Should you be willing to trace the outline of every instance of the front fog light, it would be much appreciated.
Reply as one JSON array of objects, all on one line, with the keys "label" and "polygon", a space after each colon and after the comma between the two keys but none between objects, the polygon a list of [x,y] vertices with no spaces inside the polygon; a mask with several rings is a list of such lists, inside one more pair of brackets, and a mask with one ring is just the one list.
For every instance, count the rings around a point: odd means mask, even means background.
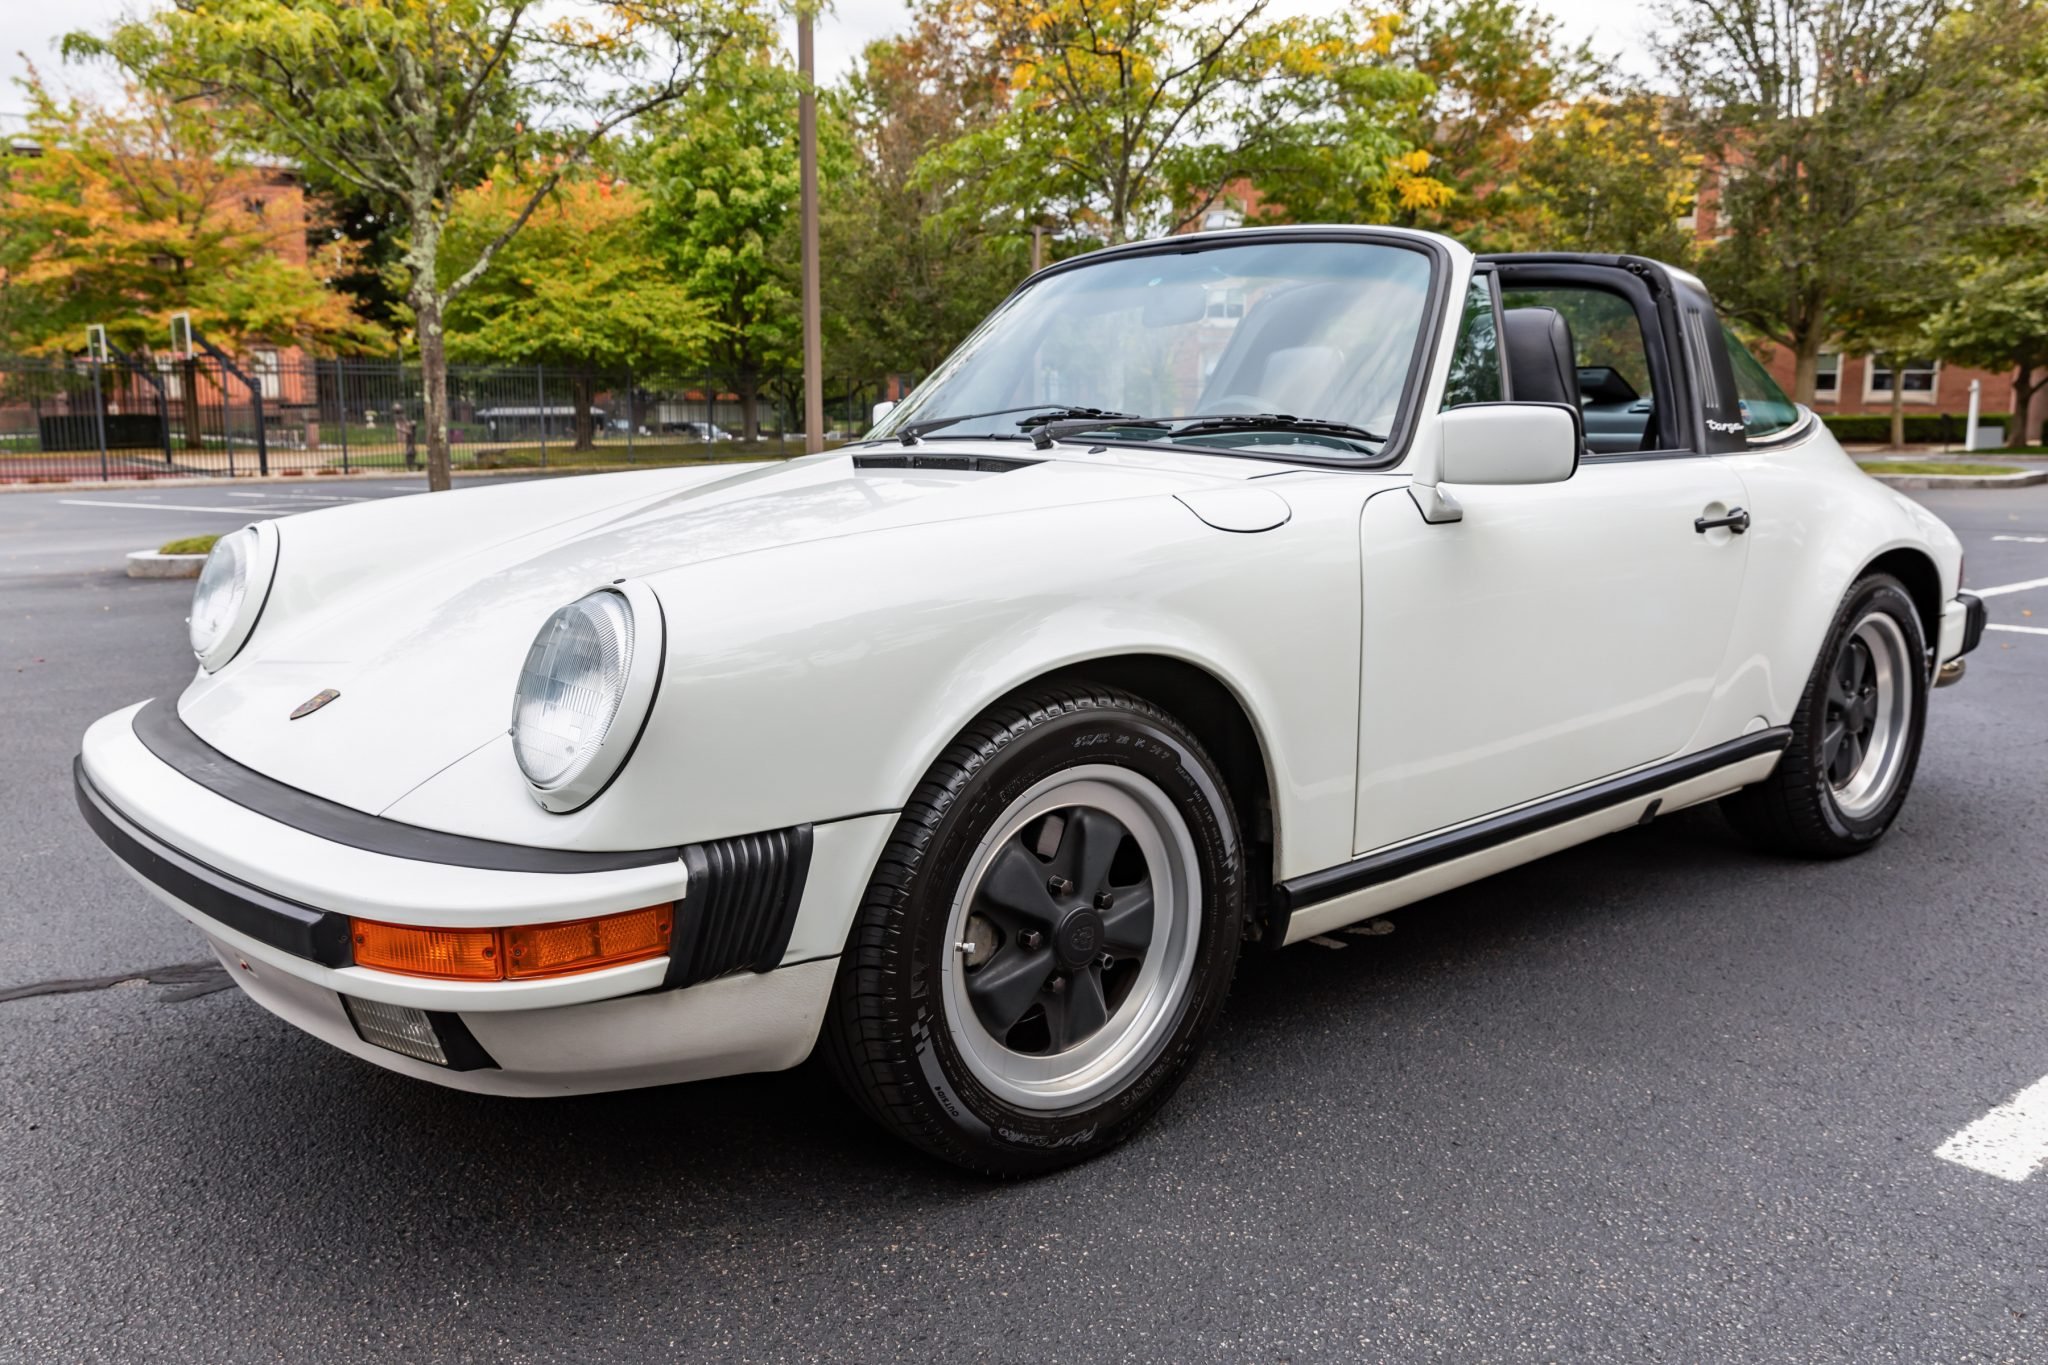
[{"label": "front fog light", "polygon": [[344,995],[342,999],[357,1033],[364,1041],[421,1061],[447,1067],[449,1060],[427,1011]]},{"label": "front fog light", "polygon": [[649,589],[635,582],[602,588],[553,612],[531,643],[517,681],[510,730],[515,758],[539,804],[556,813],[575,810],[597,796],[613,777],[639,737],[659,678],[664,642],[661,608]]}]

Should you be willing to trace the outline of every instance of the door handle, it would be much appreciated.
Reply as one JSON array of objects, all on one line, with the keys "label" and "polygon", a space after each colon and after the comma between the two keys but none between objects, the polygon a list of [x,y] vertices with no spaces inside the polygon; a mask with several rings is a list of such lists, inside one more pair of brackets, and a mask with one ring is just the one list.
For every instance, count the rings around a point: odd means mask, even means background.
[{"label": "door handle", "polygon": [[1712,529],[1726,528],[1735,534],[1745,534],[1751,523],[1750,513],[1740,507],[1730,508],[1726,515],[1714,518],[1701,517],[1696,519],[1694,524],[1696,532],[1703,534]]}]

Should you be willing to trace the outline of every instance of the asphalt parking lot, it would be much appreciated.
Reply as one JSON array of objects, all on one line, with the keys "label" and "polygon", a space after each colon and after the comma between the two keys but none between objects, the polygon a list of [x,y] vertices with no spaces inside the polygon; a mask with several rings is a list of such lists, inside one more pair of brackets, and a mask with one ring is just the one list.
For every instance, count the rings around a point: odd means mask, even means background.
[{"label": "asphalt parking lot", "polygon": [[2003,1179],[1936,1156],[1936,1150],[2048,1071],[2048,488],[1919,494],[1963,535],[1973,589],[2033,583],[1989,597],[1993,626],[1962,685],[1937,693],[1916,791],[1891,839],[1861,859],[1816,866],[1749,853],[1710,810],[1687,812],[1395,914],[1395,932],[1246,960],[1214,1048],[1159,1124],[1102,1161],[1029,1184],[994,1186],[938,1167],[878,1134],[813,1070],[571,1101],[501,1101],[427,1088],[351,1059],[274,1020],[205,967],[200,939],[120,873],[75,814],[69,764],[84,725],[109,710],[184,684],[186,584],[126,580],[119,552],[338,496],[397,496],[416,480],[280,491],[218,488],[0,495],[0,703],[13,773],[0,803],[0,1358],[12,1360],[1209,1360],[2039,1361],[2048,1358],[2048,1175]]}]

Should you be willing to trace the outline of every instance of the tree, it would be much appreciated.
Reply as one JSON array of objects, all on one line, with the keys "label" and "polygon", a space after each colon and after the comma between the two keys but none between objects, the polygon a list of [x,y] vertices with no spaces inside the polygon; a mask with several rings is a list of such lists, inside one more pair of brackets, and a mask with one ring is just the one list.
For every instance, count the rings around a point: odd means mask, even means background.
[{"label": "tree", "polygon": [[2048,250],[2037,249],[2033,254],[1966,262],[1957,296],[1931,323],[1934,348],[1950,358],[1994,369],[2009,369],[2014,373],[2013,430],[2008,432],[2009,445],[2027,445],[2043,433],[2033,418],[2036,396],[2048,382]]},{"label": "tree", "polygon": [[1842,318],[1858,309],[1857,291],[1871,284],[1943,284],[1936,262],[1945,233],[1977,211],[2001,180],[1994,149],[2013,117],[1964,50],[1935,41],[1948,7],[1945,0],[1876,5],[1859,0],[1671,0],[1667,64],[1682,75],[1701,151],[1710,158],[1712,230],[1700,266],[1725,311],[1795,355],[1794,398],[1812,402],[1817,357]]},{"label": "tree", "polygon": [[[666,270],[650,239],[646,196],[611,178],[583,177],[562,182],[468,289],[451,303],[445,319],[450,358],[551,366],[569,373],[575,408],[575,447],[581,451],[593,445],[592,403],[596,381],[601,374],[678,372],[693,362],[716,333],[706,308]],[[458,197],[443,239],[443,276],[463,273],[510,218],[526,190],[514,182],[495,179]]]},{"label": "tree", "polygon": [[[205,101],[240,138],[298,163],[309,177],[369,196],[403,224],[405,288],[422,363],[430,488],[449,487],[445,316],[450,304],[477,282],[561,180],[616,130],[690,92],[704,63],[737,37],[758,36],[760,15],[723,0],[598,0],[544,7],[521,0],[177,0],[160,15],[121,24],[106,39],[74,34],[66,43],[71,54],[108,54],[134,74],[179,98]],[[443,274],[442,241],[457,195],[507,168],[524,179],[509,218],[461,274]]]},{"label": "tree", "polygon": [[[728,49],[712,67],[701,87],[648,125],[644,146],[631,159],[632,170],[650,193],[650,237],[679,282],[717,324],[704,355],[734,386],[742,406],[742,440],[759,439],[759,401],[766,376],[800,363],[796,228],[798,184],[797,77],[765,45]],[[820,184],[829,184],[845,171],[849,153],[833,119],[820,118]]]},{"label": "tree", "polygon": [[37,151],[8,157],[0,184],[0,349],[31,353],[80,351],[89,325],[104,324],[115,343],[141,350],[167,341],[173,313],[188,312],[202,332],[234,348],[255,341],[363,348],[383,339],[332,283],[350,259],[339,243],[313,250],[303,196],[289,175],[249,164],[227,147],[206,112],[143,89],[116,104],[58,100],[33,76],[22,87],[29,103],[25,138]]},{"label": "tree", "polygon": [[1514,212],[1489,215],[1485,232],[1489,243],[1505,249],[1565,250],[1641,255],[1687,267],[1697,247],[1693,223],[1701,161],[1675,122],[1671,99],[1644,91],[1623,89],[1586,96],[1534,124],[1518,157],[1515,182],[1502,192],[1515,200]]},{"label": "tree", "polygon": [[857,163],[825,199],[823,225],[824,296],[831,348],[851,373],[876,376],[901,371],[926,372],[935,367],[1028,271],[1029,225],[948,214],[944,191],[918,178],[918,165],[933,150],[990,121],[1000,109],[1001,73],[990,52],[935,11],[920,12],[908,34],[872,43],[830,108],[831,118],[845,126]]},{"label": "tree", "polygon": [[1007,76],[1001,113],[928,155],[921,172],[925,184],[947,192],[953,212],[1009,222],[1044,216],[1072,236],[1115,243],[1193,225],[1237,182],[1252,181],[1297,213],[1384,192],[1405,176],[1433,187],[1403,156],[1412,150],[1390,126],[1384,110],[1427,93],[1427,80],[1389,60],[1394,25],[1345,12],[1331,19],[1271,18],[1271,0],[1252,0],[1225,12],[1201,0],[939,0],[951,21],[975,34]]},{"label": "tree", "polygon": [[[1401,208],[1401,222],[1458,234],[1477,249],[1517,244],[1531,238],[1530,221],[1549,205],[1531,205],[1521,192],[1525,163],[1539,148],[1540,130],[1598,79],[1602,68],[1588,45],[1569,46],[1561,39],[1559,20],[1537,7],[1512,0],[1404,0],[1393,48],[1394,57],[1430,79],[1434,90],[1416,105],[1403,131],[1408,140],[1429,153],[1428,171],[1449,190],[1440,202]],[[1569,130],[1582,145],[1597,125],[1585,116],[1571,122]]]}]

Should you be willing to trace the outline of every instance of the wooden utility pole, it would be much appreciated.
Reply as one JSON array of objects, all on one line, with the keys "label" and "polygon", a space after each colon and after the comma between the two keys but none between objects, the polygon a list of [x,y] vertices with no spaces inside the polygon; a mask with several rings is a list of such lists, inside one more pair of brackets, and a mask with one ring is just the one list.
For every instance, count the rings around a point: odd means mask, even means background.
[{"label": "wooden utility pole", "polygon": [[817,453],[823,450],[824,430],[820,281],[816,103],[812,9],[809,0],[800,0],[797,14],[798,58],[802,81],[799,106],[803,383],[805,452]]}]

